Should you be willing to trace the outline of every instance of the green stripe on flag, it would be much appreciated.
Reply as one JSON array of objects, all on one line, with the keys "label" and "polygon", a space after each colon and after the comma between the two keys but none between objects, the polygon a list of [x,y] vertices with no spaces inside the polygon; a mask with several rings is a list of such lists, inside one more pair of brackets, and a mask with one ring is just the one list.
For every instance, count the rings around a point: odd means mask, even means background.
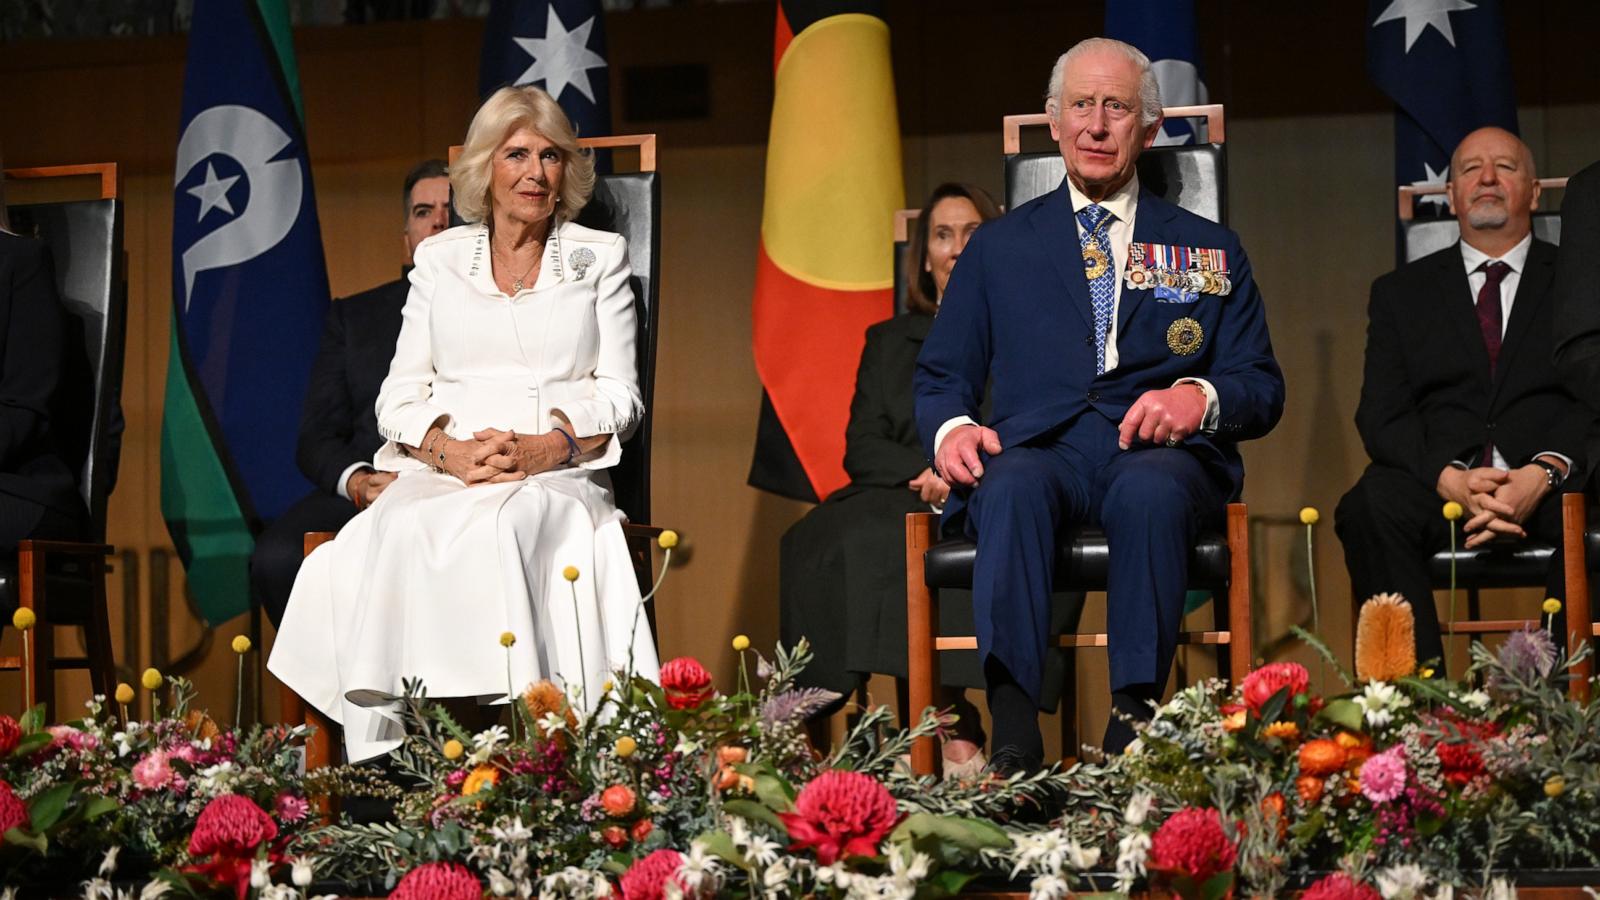
[{"label": "green stripe on flag", "polygon": [[279,62],[279,66],[297,115],[302,124],[305,120],[301,90],[293,44],[290,14],[286,0],[258,0],[258,8]]},{"label": "green stripe on flag", "polygon": [[179,324],[174,310],[162,425],[161,460],[161,509],[186,568],[189,586],[202,615],[210,624],[218,624],[250,609],[248,563],[253,547],[253,538],[191,391],[177,339]]}]

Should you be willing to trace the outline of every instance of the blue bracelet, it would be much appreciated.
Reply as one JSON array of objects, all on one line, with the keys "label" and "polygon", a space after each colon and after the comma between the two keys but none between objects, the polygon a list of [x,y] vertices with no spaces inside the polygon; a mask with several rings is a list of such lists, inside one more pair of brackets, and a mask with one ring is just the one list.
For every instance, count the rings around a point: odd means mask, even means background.
[{"label": "blue bracelet", "polygon": [[580,455],[581,452],[573,436],[564,429],[558,427],[555,430],[564,437],[569,446],[569,456],[565,462],[571,462],[576,456]]}]

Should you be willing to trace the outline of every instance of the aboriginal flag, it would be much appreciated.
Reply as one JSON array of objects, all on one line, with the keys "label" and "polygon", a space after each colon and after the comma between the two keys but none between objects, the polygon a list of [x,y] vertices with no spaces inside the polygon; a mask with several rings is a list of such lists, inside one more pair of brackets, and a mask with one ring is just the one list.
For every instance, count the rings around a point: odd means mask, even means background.
[{"label": "aboriginal flag", "polygon": [[887,27],[879,3],[811,0],[784,0],[779,4],[774,48],[775,92],[769,136],[761,239],[753,302],[753,351],[764,390],[761,425],[750,476],[751,485],[801,499],[820,499],[849,482],[843,467],[846,424],[866,327],[893,314],[893,218],[904,202],[899,133]]}]

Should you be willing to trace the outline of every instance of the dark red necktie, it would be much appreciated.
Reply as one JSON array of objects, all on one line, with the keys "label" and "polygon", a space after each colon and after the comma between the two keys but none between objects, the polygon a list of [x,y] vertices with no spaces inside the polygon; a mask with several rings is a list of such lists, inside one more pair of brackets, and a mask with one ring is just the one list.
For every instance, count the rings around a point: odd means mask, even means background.
[{"label": "dark red necktie", "polygon": [[[1488,261],[1478,268],[1487,276],[1477,295],[1476,312],[1481,332],[1490,362],[1490,377],[1492,383],[1502,342],[1502,312],[1500,287],[1503,280],[1511,270],[1509,265],[1500,261]],[[1493,444],[1490,440],[1484,445],[1481,466],[1493,466]]]},{"label": "dark red necktie", "polygon": [[1479,267],[1487,276],[1477,295],[1476,310],[1481,332],[1490,362],[1490,375],[1492,380],[1502,342],[1502,307],[1500,285],[1511,269],[1509,265],[1500,261],[1489,261]]}]

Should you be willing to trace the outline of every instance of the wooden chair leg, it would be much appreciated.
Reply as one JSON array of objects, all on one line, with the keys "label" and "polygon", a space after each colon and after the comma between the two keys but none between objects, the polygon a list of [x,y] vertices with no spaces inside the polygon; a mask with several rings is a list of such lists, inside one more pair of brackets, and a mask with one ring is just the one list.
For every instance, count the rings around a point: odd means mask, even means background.
[{"label": "wooden chair leg", "polygon": [[280,718],[283,724],[289,725],[302,723],[315,730],[306,742],[305,767],[307,771],[331,765],[332,753],[331,731],[335,726],[324,714],[307,704],[298,694],[286,687],[280,687]]},{"label": "wooden chair leg", "polygon": [[47,662],[53,654],[53,628],[48,615],[48,599],[44,581],[45,554],[29,547],[19,548],[19,605],[35,611],[36,624],[22,633],[25,665],[30,665],[29,683],[25,691],[25,708],[30,710],[41,703],[45,705],[45,721],[52,722],[55,713],[53,673]]},{"label": "wooden chair leg", "polygon": [[[1585,498],[1582,493],[1569,493],[1562,496],[1564,572],[1568,636],[1567,647],[1569,655],[1591,640],[1593,634],[1585,543],[1587,519]],[[1570,686],[1571,697],[1580,701],[1588,700],[1589,680],[1593,672],[1593,658],[1587,658],[1573,667],[1574,679]]]},{"label": "wooden chair leg", "polygon": [[1230,580],[1228,592],[1228,629],[1230,633],[1227,657],[1229,671],[1227,677],[1235,683],[1250,671],[1253,652],[1253,636],[1251,618],[1251,585],[1248,511],[1245,503],[1232,503],[1227,506],[1227,535],[1230,557]]},{"label": "wooden chair leg", "polygon": [[[936,519],[931,513],[911,513],[906,516],[906,576],[908,639],[907,665],[909,704],[912,716],[916,717],[933,702],[934,689],[938,682],[938,664],[935,643],[938,631],[937,602],[926,582],[924,557],[932,543]],[[937,774],[938,749],[932,736],[916,741],[911,750],[911,768],[917,775]]]}]

